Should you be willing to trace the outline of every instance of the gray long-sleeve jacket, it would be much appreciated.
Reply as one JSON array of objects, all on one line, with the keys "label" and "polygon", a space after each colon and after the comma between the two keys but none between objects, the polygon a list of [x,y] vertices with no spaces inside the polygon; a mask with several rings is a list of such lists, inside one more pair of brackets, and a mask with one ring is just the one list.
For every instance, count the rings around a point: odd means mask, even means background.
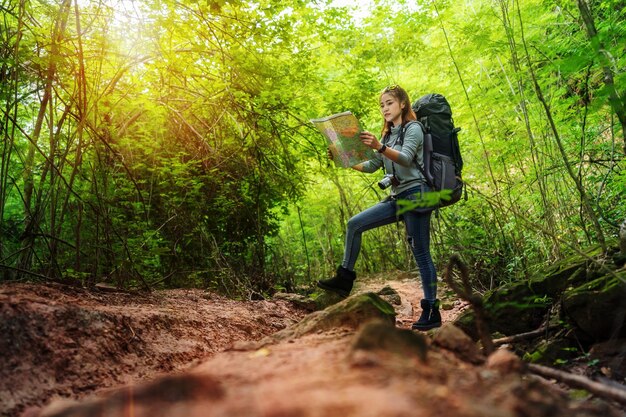
[{"label": "gray long-sleeve jacket", "polygon": [[410,188],[424,184],[427,184],[417,164],[423,168],[423,144],[424,138],[422,129],[418,123],[411,123],[406,126],[403,144],[401,145],[397,143],[400,137],[401,126],[395,126],[391,128],[391,134],[388,139],[384,144],[400,152],[400,157],[398,162],[393,162],[380,154],[376,153],[374,158],[364,162],[362,171],[368,173],[373,173],[384,165],[386,174],[393,174],[395,167],[395,174],[400,183],[398,186],[392,186],[391,194],[396,195]]}]

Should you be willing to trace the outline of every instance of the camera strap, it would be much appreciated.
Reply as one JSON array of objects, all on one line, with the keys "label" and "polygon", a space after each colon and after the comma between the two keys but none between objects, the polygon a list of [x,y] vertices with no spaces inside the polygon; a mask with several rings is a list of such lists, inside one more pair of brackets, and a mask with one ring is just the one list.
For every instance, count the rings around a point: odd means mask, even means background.
[{"label": "camera strap", "polygon": [[[383,139],[383,140],[382,144],[387,145],[391,136],[391,132],[392,131],[388,130]],[[403,125],[400,133],[400,137],[394,144],[394,145],[398,143],[402,144],[404,137],[404,132],[405,126]],[[392,173],[394,177],[396,177],[395,164],[393,160],[389,159],[392,165]],[[383,160],[383,165],[382,165],[384,173],[386,174],[387,172],[385,168],[385,165]]]}]

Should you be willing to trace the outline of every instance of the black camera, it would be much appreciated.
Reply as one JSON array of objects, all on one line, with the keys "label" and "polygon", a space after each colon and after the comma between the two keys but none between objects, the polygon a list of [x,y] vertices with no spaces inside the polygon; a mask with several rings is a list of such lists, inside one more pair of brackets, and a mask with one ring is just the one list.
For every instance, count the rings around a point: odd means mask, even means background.
[{"label": "black camera", "polygon": [[399,185],[399,181],[398,180],[394,175],[390,174],[386,174],[378,183],[378,186],[383,190],[387,188],[392,185],[395,186]]}]

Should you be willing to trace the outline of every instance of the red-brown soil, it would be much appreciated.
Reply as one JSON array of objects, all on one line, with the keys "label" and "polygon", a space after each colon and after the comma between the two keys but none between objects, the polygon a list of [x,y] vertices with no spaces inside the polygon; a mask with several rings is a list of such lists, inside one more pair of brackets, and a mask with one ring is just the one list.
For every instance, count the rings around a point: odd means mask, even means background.
[{"label": "red-brown soil", "polygon": [[[603,402],[571,400],[552,384],[507,366],[469,363],[425,338],[428,348],[426,360],[383,350],[354,348],[359,329],[338,328],[289,339],[262,338],[300,321],[308,312],[283,300],[261,301],[234,301],[199,290],[171,290],[144,296],[116,293],[96,293],[66,287],[14,284],[0,286],[0,415],[47,416],[160,416],[323,417],[374,416],[551,417],[613,417],[621,414]],[[416,281],[401,274],[360,282],[355,292],[376,291],[388,284],[401,295],[401,303],[395,305],[398,328],[409,328],[419,311],[420,288]],[[466,306],[451,298],[442,312],[444,322],[450,321]],[[58,399],[81,400],[74,405]],[[42,411],[37,407],[53,402]]]},{"label": "red-brown soil", "polygon": [[203,359],[230,346],[237,341],[257,340],[296,322],[307,312],[286,301],[235,301],[200,290],[168,290],[145,295],[88,291],[83,289],[58,285],[5,284],[0,287],[0,416],[16,415],[27,406],[42,405],[54,397],[80,398],[94,391],[153,378],[158,375],[191,367]]}]

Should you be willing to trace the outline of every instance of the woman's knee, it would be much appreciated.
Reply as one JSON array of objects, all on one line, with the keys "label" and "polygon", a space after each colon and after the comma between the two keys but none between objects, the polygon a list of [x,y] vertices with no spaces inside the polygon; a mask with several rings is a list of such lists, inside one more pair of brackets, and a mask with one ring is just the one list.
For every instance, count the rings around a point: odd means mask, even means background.
[{"label": "woman's knee", "polygon": [[352,231],[353,232],[358,232],[362,229],[363,225],[361,220],[357,214],[356,216],[354,216],[348,220],[347,225],[348,230]]},{"label": "woman's knee", "polygon": [[408,236],[407,239],[409,245],[415,256],[422,255],[427,255],[429,252],[429,245],[421,239],[417,238],[414,236]]}]

